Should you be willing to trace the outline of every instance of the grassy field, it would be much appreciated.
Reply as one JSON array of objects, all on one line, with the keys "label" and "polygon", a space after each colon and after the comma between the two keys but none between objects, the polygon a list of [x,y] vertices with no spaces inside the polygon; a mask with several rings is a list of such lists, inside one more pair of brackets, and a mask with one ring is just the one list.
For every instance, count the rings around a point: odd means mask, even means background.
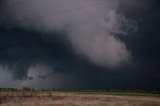
[{"label": "grassy field", "polygon": [[149,93],[137,93],[111,92],[81,92],[77,92],[51,91],[18,91],[20,92],[14,91],[1,91],[0,94],[0,106],[160,106],[160,94],[156,93],[157,94]]}]

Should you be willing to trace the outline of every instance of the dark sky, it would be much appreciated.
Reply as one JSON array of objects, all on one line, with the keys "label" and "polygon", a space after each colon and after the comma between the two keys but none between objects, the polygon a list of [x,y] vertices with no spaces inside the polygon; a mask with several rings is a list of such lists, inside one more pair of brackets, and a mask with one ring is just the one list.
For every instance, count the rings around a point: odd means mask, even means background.
[{"label": "dark sky", "polygon": [[159,0],[87,0],[80,0],[78,3],[73,0],[59,0],[58,2],[49,0],[44,1],[42,0],[0,0],[0,77],[0,87],[20,87],[27,86],[37,88],[47,88],[70,89],[111,89],[132,90],[136,90],[140,89],[145,90],[156,90],[160,91],[160,11],[160,4]]}]

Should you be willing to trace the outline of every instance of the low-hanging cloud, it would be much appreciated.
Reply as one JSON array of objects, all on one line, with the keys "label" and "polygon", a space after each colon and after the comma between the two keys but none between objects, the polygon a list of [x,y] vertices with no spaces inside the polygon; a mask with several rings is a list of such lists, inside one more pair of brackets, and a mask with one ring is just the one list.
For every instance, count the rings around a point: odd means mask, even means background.
[{"label": "low-hanging cloud", "polygon": [[[47,89],[55,88],[59,89],[66,86],[62,86],[66,84],[63,83],[69,79],[64,75],[61,73],[56,74],[56,77],[55,74],[51,74],[50,73],[52,73],[56,71],[57,70],[55,70],[49,66],[43,64],[39,64],[39,65],[33,67],[32,65],[28,70],[28,73],[27,74],[28,78],[24,80],[22,79],[13,79],[14,73],[11,73],[9,68],[1,66],[0,67],[0,88],[18,88],[29,87],[38,89],[41,88],[49,88]],[[46,76],[46,78],[44,79],[38,76],[42,76],[44,77]],[[45,75],[48,74],[50,74],[50,75],[51,76],[47,76]]]},{"label": "low-hanging cloud", "polygon": [[[40,31],[47,32],[51,32],[55,30],[65,30],[67,33],[67,37],[70,41],[74,50],[77,54],[85,56],[90,62],[98,65],[104,67],[112,68],[129,63],[132,57],[131,52],[127,48],[124,42],[119,39],[117,35],[127,35],[128,31],[134,28],[136,26],[132,25],[132,20],[127,19],[122,15],[118,14],[117,11],[119,7],[119,0],[61,0],[34,0],[23,3],[22,0],[10,1],[12,0],[5,0],[3,4],[6,4],[6,6],[4,5],[1,10],[3,14],[1,17],[2,20],[6,20],[10,22],[10,27],[14,27],[15,24],[20,27],[24,27],[28,29],[33,28]],[[10,5],[16,2],[22,2],[21,4],[17,5]]]}]

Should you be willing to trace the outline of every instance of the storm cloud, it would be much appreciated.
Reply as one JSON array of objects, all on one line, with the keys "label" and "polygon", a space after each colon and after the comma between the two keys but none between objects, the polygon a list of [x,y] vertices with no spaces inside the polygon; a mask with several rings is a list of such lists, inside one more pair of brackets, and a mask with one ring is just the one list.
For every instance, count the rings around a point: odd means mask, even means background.
[{"label": "storm cloud", "polygon": [[[145,0],[129,0],[131,1],[123,0],[0,0],[0,60],[2,75],[7,76],[9,80],[7,80],[3,77],[0,76],[3,80],[0,82],[0,86],[8,86],[11,84],[5,85],[1,82],[13,82],[10,80],[14,79],[12,86],[17,87],[28,86],[36,88],[41,88],[45,85],[46,88],[70,88],[74,89],[87,88],[92,89],[107,88],[116,88],[120,89],[131,88],[136,88],[133,86],[137,85],[136,89],[141,88],[150,88],[149,86],[155,86],[159,78],[157,75],[154,80],[150,80],[153,74],[149,71],[145,71],[153,68],[151,65],[148,69],[143,67],[149,66],[147,62],[152,60],[152,58],[147,59],[149,54],[151,54],[150,44],[154,46],[151,41],[148,45],[148,41],[155,38],[150,38],[149,34],[153,35],[157,35],[158,31],[158,26],[154,26],[154,31],[151,27],[152,23],[157,22],[159,14],[158,13],[158,5],[156,0],[149,2]],[[156,67],[154,72],[159,74]],[[154,21],[150,21],[151,17],[155,19]],[[156,40],[155,45],[160,44]],[[147,82],[156,82],[152,84]],[[75,83],[71,83],[74,79]],[[121,86],[123,85],[128,85],[125,87]],[[142,74],[147,72],[147,75]],[[156,63],[158,63],[158,59]]]},{"label": "storm cloud", "polygon": [[[116,12],[119,6],[119,1],[115,0],[84,0],[77,1],[73,0],[71,1],[61,0],[57,1],[53,0],[48,0],[44,2],[44,0],[33,0],[35,1],[26,2],[20,5],[4,7],[5,17],[11,17],[6,21],[14,21],[13,26],[15,23],[19,26],[24,27],[28,29],[32,26],[34,29],[46,32],[50,32],[56,30],[66,30],[67,34],[67,38],[69,39],[72,44],[72,46],[76,53],[83,55],[91,62],[104,67],[108,67],[113,68],[117,66],[125,64],[130,62],[131,58],[131,52],[127,48],[124,42],[117,38],[117,34],[126,35],[128,30],[133,28],[134,30],[135,25],[132,25],[131,20],[127,19]],[[4,3],[8,5],[13,3],[9,0]],[[16,2],[21,2],[17,0]]]}]

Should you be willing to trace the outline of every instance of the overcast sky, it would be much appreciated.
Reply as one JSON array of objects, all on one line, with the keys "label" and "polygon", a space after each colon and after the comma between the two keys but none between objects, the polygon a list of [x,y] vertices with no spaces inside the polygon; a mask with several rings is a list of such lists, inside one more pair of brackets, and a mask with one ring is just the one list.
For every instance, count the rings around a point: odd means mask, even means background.
[{"label": "overcast sky", "polygon": [[0,0],[0,78],[0,87],[15,87],[19,88],[25,86],[37,88],[42,88],[75,89],[116,89],[135,90],[139,89],[148,90],[160,90],[160,46],[160,38],[159,34],[160,24],[160,12],[159,14],[160,4],[158,0],[110,0]]}]

